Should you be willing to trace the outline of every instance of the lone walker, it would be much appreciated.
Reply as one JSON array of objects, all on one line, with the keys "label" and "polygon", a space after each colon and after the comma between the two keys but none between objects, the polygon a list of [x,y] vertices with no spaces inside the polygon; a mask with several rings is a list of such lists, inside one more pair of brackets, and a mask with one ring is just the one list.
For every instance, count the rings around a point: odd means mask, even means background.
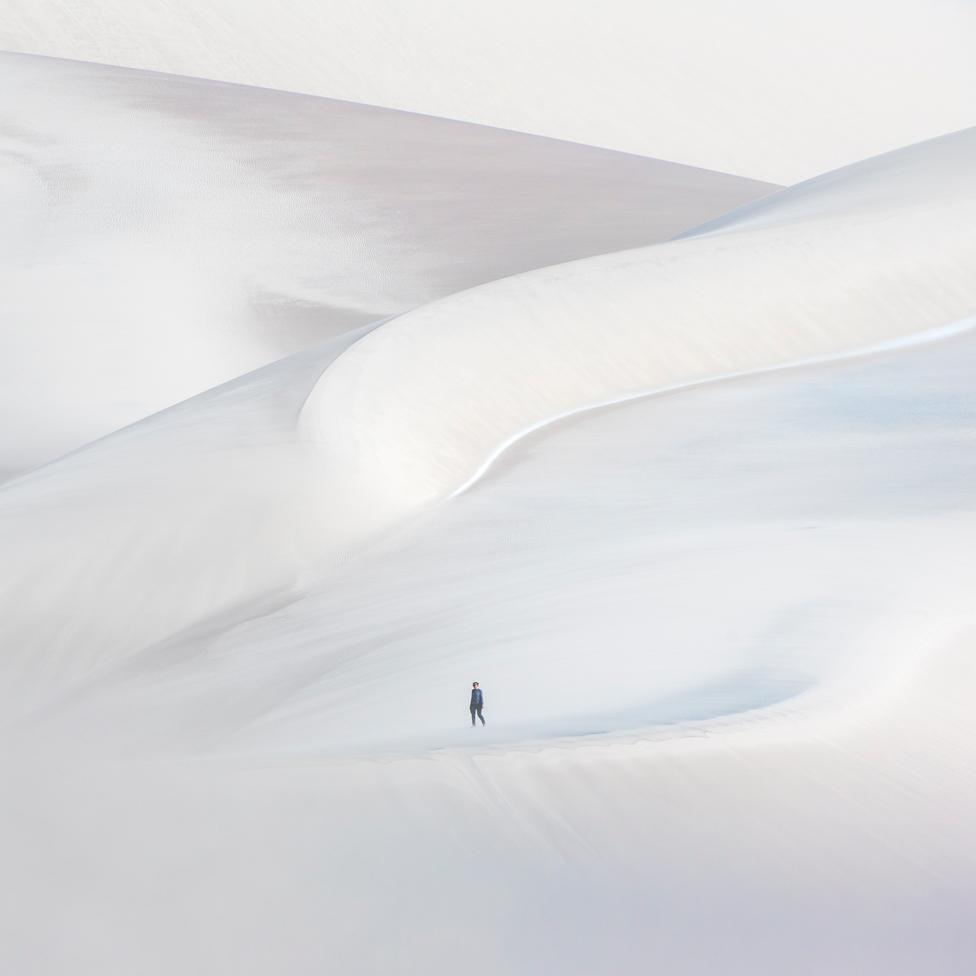
[{"label": "lone walker", "polygon": [[477,681],[473,682],[470,703],[471,725],[475,728],[475,720],[476,716],[480,719],[483,726],[486,724],[482,713],[483,703],[483,694]]}]

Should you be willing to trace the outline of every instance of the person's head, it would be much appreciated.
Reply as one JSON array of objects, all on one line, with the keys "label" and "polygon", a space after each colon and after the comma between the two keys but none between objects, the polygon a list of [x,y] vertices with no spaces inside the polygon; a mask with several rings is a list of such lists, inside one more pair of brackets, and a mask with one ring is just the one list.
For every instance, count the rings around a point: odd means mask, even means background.
[{"label": "person's head", "polygon": [[473,683],[473,688],[478,688],[479,686],[479,682],[475,681]]}]

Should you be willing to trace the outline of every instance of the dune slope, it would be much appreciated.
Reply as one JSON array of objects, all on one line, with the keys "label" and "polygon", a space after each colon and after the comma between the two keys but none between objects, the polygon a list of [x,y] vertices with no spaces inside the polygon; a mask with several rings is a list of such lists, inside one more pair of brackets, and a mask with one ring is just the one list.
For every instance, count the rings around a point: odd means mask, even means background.
[{"label": "dune slope", "polygon": [[578,257],[662,240],[772,189],[766,185],[683,166],[467,124],[329,100],[46,58],[0,54],[0,257],[2,261],[0,361],[0,476],[39,463],[203,390],[319,341],[484,281]]}]

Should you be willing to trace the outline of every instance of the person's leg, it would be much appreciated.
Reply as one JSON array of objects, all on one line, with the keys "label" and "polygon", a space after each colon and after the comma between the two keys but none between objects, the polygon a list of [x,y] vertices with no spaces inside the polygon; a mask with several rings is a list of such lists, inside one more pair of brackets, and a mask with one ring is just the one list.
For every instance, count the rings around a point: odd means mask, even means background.
[{"label": "person's leg", "polygon": [[474,705],[470,706],[471,722],[472,727],[474,727],[476,723],[475,721],[476,709]]},{"label": "person's leg", "polygon": [[482,706],[479,706],[477,710],[478,717],[479,717],[483,726],[485,725],[485,721],[484,717],[482,713]]}]

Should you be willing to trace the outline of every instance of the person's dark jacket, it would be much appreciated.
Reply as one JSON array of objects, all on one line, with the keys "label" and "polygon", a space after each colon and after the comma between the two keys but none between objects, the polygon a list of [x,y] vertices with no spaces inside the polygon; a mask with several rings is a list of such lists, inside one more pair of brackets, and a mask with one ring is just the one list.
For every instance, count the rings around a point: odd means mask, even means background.
[{"label": "person's dark jacket", "polygon": [[479,708],[483,706],[483,696],[481,688],[472,688],[470,707],[475,708]]}]

